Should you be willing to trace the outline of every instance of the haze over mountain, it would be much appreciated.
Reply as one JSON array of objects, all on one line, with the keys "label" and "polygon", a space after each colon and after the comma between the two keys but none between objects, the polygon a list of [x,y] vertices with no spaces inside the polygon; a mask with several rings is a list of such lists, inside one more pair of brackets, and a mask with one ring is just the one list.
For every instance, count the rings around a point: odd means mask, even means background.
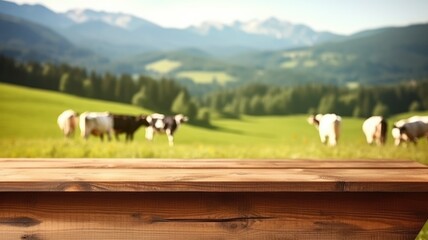
[{"label": "haze over mountain", "polygon": [[23,60],[61,62],[79,63],[94,67],[102,62],[106,62],[109,61],[100,57],[89,50],[76,47],[65,38],[54,31],[42,25],[8,15],[0,14],[0,53],[13,58]]},{"label": "haze over mountain", "polygon": [[[315,44],[340,38],[340,36],[332,33],[314,31],[310,27],[279,20],[275,18],[245,22],[236,22],[231,25],[220,24],[222,25],[205,24],[184,29],[178,29],[164,28],[152,22],[125,13],[113,13],[83,9],[79,10],[72,10],[65,13],[56,13],[47,8],[40,5],[20,5],[0,0],[0,12],[19,17],[50,27],[64,35],[74,42],[82,46],[91,48],[98,53],[111,57],[123,56],[131,53],[158,50],[175,50],[181,48],[196,47],[216,55],[230,54],[230,48],[235,48],[234,53],[250,50],[269,50],[289,48],[303,46],[310,46]],[[110,51],[112,46],[121,49]],[[131,45],[131,48],[123,45]]]},{"label": "haze over mountain", "polygon": [[183,29],[165,28],[152,22],[124,13],[113,13],[88,10],[74,10],[63,13],[56,13],[40,5],[18,5],[10,2],[0,1],[1,24],[0,53],[25,60],[60,61],[76,64],[100,71],[110,71],[115,73],[146,74],[158,77],[170,77],[183,82],[193,89],[199,87],[209,89],[210,84],[216,87],[228,85],[238,85],[250,82],[263,82],[269,84],[291,85],[304,83],[359,84],[378,84],[423,79],[428,77],[428,24],[417,24],[405,27],[374,29],[361,32],[348,36],[342,36],[326,32],[318,32],[305,25],[295,24],[275,18],[270,18],[265,20],[239,21],[229,24],[208,22]]}]

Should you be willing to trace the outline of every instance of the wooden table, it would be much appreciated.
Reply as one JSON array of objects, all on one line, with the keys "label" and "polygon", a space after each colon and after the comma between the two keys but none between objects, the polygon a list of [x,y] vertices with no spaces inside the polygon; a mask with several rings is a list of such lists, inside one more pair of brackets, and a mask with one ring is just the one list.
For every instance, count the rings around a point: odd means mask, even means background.
[{"label": "wooden table", "polygon": [[63,239],[260,239],[414,239],[428,218],[428,168],[422,164],[404,161],[310,161],[227,160],[108,159],[0,159],[0,239],[40,240]]}]

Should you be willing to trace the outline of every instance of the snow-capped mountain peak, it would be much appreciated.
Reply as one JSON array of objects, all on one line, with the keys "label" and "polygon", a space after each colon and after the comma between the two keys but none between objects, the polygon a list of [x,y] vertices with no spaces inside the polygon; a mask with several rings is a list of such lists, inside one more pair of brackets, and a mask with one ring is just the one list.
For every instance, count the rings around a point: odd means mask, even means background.
[{"label": "snow-capped mountain peak", "polygon": [[71,10],[65,13],[67,17],[76,23],[83,23],[91,21],[98,21],[106,23],[110,25],[126,29],[135,29],[144,25],[155,25],[155,24],[145,20],[133,16],[128,14],[120,13],[113,13],[100,11],[96,11],[84,9],[74,9],[76,10]]}]

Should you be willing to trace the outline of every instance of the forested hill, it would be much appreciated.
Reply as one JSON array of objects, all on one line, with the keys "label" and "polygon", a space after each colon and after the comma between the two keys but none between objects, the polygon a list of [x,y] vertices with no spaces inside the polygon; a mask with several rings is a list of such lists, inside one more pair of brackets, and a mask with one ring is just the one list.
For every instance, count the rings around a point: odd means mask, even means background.
[{"label": "forested hill", "polygon": [[98,56],[89,50],[77,47],[61,35],[46,27],[32,22],[4,14],[0,14],[0,53],[13,58],[21,60],[30,61],[51,62],[77,64],[89,66],[99,66],[109,61]]},{"label": "forested hill", "polygon": [[[421,24],[404,27],[386,28],[361,32],[342,40],[315,46],[290,50],[275,51],[243,54],[225,59],[213,59],[210,55],[192,50],[168,52],[156,52],[141,54],[132,58],[124,59],[119,64],[113,63],[111,68],[121,72],[131,71],[140,72],[154,76],[166,75],[184,82],[196,92],[201,89],[214,89],[217,82],[213,81],[201,85],[199,76],[210,74],[211,79],[218,79],[226,75],[230,80],[223,85],[230,86],[238,86],[250,83],[259,83],[290,86],[313,83],[330,84],[341,86],[351,85],[368,85],[391,84],[413,80],[418,81],[424,79],[428,76],[428,24]],[[191,85],[183,80],[179,80],[185,76],[196,84]]]},{"label": "forested hill", "polygon": [[[422,79],[428,75],[428,24],[401,27],[380,29],[358,33],[340,41],[332,42],[307,48],[301,48],[292,50],[243,55],[231,59],[232,63],[261,69],[265,72],[260,78],[267,82],[283,83],[316,82],[342,84],[353,82],[361,84],[380,84]],[[283,74],[283,78],[277,77],[279,73]]]},{"label": "forested hill", "polygon": [[397,84],[366,87],[340,87],[332,85],[313,84],[290,87],[280,87],[263,84],[256,84],[248,85],[234,89],[225,89],[200,98],[191,97],[187,89],[168,79],[156,80],[149,77],[141,76],[137,79],[133,79],[130,75],[125,74],[118,76],[107,74],[88,73],[85,69],[69,66],[64,64],[60,65],[32,63],[20,63],[0,56],[0,82],[9,83],[37,88],[53,90],[85,97],[129,103],[154,111],[165,113],[182,113],[190,117],[194,123],[209,124],[210,118],[210,113],[219,113],[226,116],[238,117],[242,114],[251,115],[284,115],[306,113],[323,113],[334,112],[344,116],[367,117],[373,115],[381,115],[385,116],[410,111],[428,110],[428,79]]}]

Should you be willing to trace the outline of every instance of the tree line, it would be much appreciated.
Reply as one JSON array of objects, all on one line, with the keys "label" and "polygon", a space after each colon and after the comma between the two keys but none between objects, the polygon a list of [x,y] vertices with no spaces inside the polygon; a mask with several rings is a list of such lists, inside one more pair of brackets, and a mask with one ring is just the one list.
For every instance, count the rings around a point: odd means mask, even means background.
[{"label": "tree line", "polygon": [[[31,62],[19,62],[12,59],[0,56],[0,82],[8,83],[35,88],[57,91],[78,96],[124,103],[130,103],[157,112],[168,114],[177,113],[181,113],[187,116],[194,122],[208,123],[209,119],[206,115],[206,111],[198,109],[197,105],[191,98],[186,88],[182,87],[173,80],[169,79],[162,79],[158,80],[145,76],[140,76],[135,78],[128,74],[116,75],[110,73],[100,74],[93,71],[89,72],[85,68],[75,67],[65,64],[58,64]],[[200,116],[198,121],[198,113]]]},{"label": "tree line", "polygon": [[79,96],[132,104],[161,113],[181,113],[186,115],[195,123],[209,124],[211,113],[216,112],[227,116],[238,117],[242,114],[249,115],[280,115],[324,113],[334,112],[343,116],[366,117],[377,115],[387,116],[403,112],[428,110],[428,79],[423,81],[411,81],[390,85],[346,87],[321,84],[308,84],[297,86],[285,87],[263,84],[251,84],[235,88],[221,89],[205,96],[192,97],[187,89],[171,79],[156,79],[146,76],[140,76],[135,78],[128,74],[114,75],[110,73],[100,74],[93,71],[89,72],[85,69],[64,64],[56,65],[57,64],[29,62],[24,63],[0,56],[0,81],[25,86],[63,92]]},{"label": "tree line", "polygon": [[242,114],[251,115],[279,115],[302,114],[329,113],[336,113],[344,116],[365,117],[376,115],[388,116],[394,114],[411,111],[415,111],[428,110],[428,79],[423,81],[414,81],[390,85],[358,87],[341,87],[333,85],[309,84],[299,86],[287,87],[282,87],[260,84],[254,84],[232,89],[219,91],[199,99],[199,105],[224,114],[237,117]]}]

